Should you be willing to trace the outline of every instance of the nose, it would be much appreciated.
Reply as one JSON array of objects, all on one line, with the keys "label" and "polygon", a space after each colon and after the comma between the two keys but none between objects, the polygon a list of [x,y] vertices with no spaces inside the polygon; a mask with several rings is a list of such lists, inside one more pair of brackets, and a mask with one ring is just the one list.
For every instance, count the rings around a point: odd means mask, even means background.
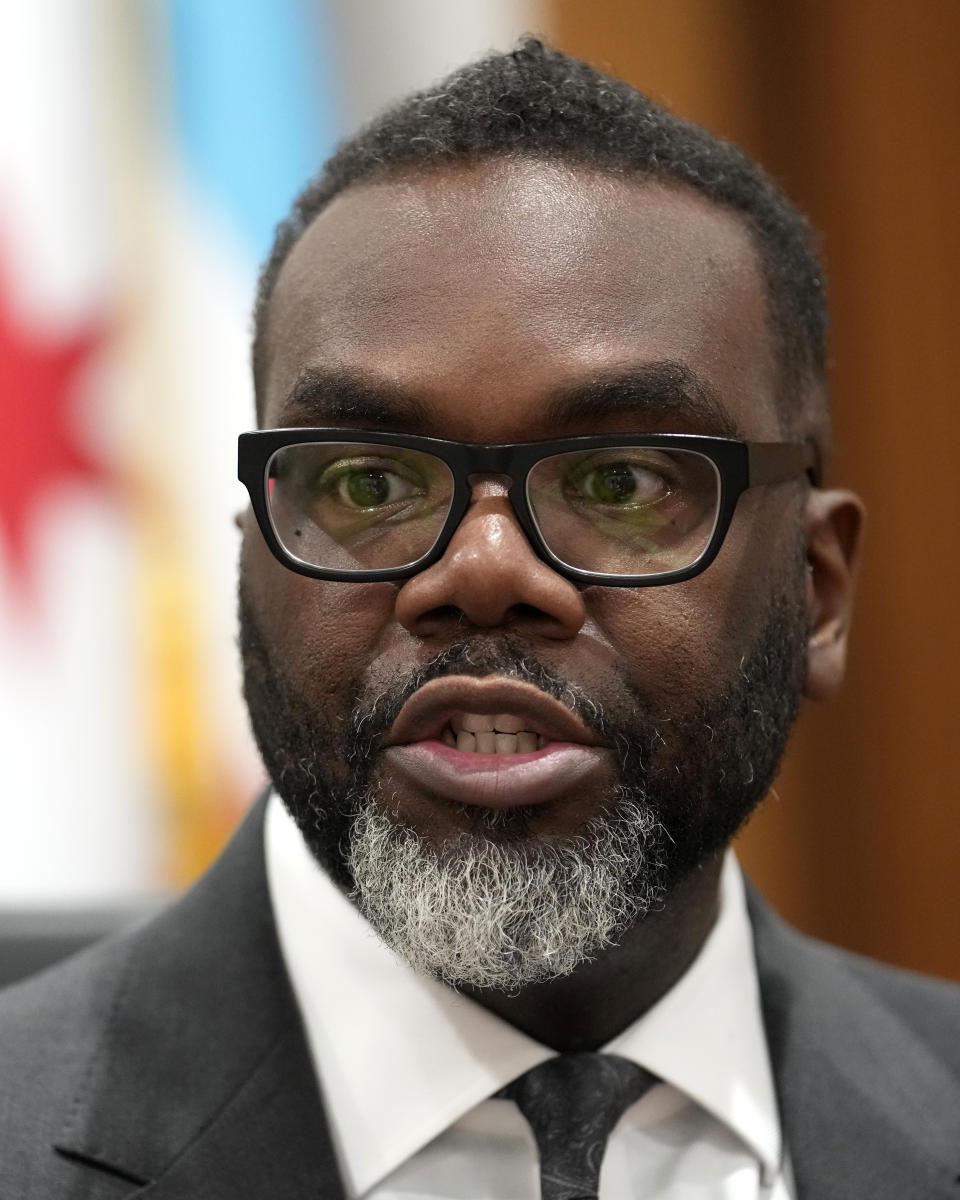
[{"label": "nose", "polygon": [[488,629],[509,624],[554,640],[574,638],[587,616],[581,592],[536,555],[521,528],[509,500],[505,483],[500,477],[471,476],[472,502],[442,557],[436,564],[405,582],[397,594],[395,609],[397,620],[412,633],[422,637],[433,636],[465,621],[476,627]]}]

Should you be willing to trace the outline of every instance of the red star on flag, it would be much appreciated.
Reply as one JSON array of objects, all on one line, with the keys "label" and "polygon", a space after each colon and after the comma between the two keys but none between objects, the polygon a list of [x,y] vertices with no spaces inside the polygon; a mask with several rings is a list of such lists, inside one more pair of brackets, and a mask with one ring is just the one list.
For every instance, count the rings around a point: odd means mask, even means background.
[{"label": "red star on flag", "polygon": [[40,504],[64,485],[76,481],[101,486],[109,481],[107,470],[82,447],[75,434],[72,408],[76,398],[78,377],[104,341],[104,329],[91,324],[57,341],[23,326],[13,311],[0,272],[0,553],[6,558],[14,585],[28,595],[31,589],[30,530]]}]

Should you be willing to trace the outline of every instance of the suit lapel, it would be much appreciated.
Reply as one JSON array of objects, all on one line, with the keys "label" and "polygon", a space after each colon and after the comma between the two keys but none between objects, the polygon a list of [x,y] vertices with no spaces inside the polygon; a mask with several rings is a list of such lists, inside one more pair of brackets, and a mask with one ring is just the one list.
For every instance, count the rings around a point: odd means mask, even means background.
[{"label": "suit lapel", "polygon": [[753,891],[750,898],[764,1015],[786,1139],[801,1200],[901,1200],[908,1195],[958,1200],[956,1181],[960,1165],[960,1090],[954,1078],[894,1012],[850,970],[841,953],[804,938],[781,922]]},{"label": "suit lapel", "polygon": [[304,1036],[275,935],[263,861],[263,802],[257,805],[213,869],[177,904],[130,939],[100,1044],[90,1060],[56,1146],[60,1153],[144,1186],[137,1194],[155,1199],[200,1194],[207,1200],[265,1194],[276,1200],[343,1196]]},{"label": "suit lapel", "polygon": [[304,1118],[304,1105],[317,1109],[315,1080],[300,1038],[288,1035],[279,1040],[240,1089],[156,1181],[135,1194],[138,1200],[181,1200],[185,1197],[202,1197],[206,1200],[232,1200],[244,1196],[268,1197],[272,1200],[343,1200],[343,1192],[324,1127]]}]

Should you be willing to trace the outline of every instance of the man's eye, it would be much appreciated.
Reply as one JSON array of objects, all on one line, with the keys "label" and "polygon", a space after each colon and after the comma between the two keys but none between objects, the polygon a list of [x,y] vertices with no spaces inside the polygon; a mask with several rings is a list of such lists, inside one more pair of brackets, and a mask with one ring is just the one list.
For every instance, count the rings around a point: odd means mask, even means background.
[{"label": "man's eye", "polygon": [[334,478],[327,481],[323,490],[332,495],[347,507],[368,510],[406,499],[418,493],[418,489],[412,481],[394,472],[375,467],[363,467],[340,471]]},{"label": "man's eye", "polygon": [[595,466],[581,474],[575,482],[577,491],[585,498],[605,504],[634,507],[650,503],[662,498],[670,490],[667,482],[662,476],[635,463],[623,462],[613,462]]}]

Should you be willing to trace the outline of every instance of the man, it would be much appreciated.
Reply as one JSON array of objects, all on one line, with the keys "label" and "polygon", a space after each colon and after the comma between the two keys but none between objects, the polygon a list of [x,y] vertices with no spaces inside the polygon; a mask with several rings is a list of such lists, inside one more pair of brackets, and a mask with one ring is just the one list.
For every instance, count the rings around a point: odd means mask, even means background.
[{"label": "man", "polygon": [[960,1000],[956,988],[877,966],[801,939],[745,889],[727,844],[769,787],[801,699],[824,700],[841,684],[861,514],[858,499],[821,482],[828,451],[822,280],[804,220],[739,151],[672,117],[624,84],[531,41],[473,66],[400,105],[344,145],[281,227],[258,294],[254,363],[260,432],[241,438],[240,468],[252,505],[242,518],[241,641],[250,717],[274,787],[206,878],[160,919],[6,994],[0,1005],[0,1192],[4,1197],[507,1196],[939,1197],[956,1196],[960,1162]]}]

